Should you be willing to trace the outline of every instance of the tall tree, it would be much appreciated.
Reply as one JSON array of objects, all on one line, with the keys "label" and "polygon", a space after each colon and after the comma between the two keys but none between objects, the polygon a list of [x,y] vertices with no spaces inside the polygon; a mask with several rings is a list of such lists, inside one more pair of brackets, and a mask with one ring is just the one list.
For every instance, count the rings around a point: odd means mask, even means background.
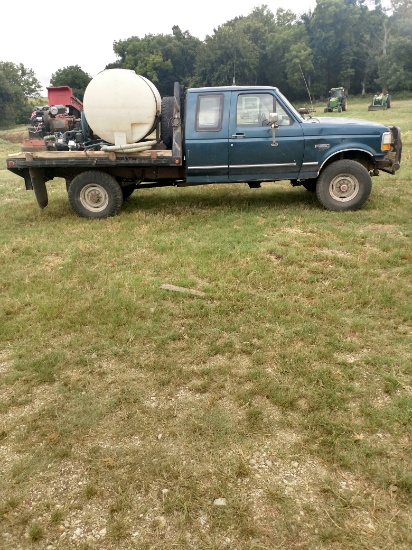
[{"label": "tall tree", "polygon": [[0,66],[0,110],[2,114],[0,121],[0,128],[6,128],[11,126],[16,123],[17,112],[16,108],[19,103],[24,105],[24,97],[20,89],[20,95],[14,85],[10,81]]},{"label": "tall tree", "polygon": [[316,69],[316,87],[319,94],[326,94],[331,87],[342,86],[349,89],[351,85],[356,61],[356,46],[359,38],[358,33],[358,22],[360,15],[360,9],[355,0],[317,0],[310,26],[311,45],[314,55],[314,62]]},{"label": "tall tree", "polygon": [[23,64],[19,63],[18,67],[20,78],[21,85],[26,98],[32,97],[35,98],[39,97],[42,89],[42,85],[35,76],[34,72],[31,68],[26,68]]},{"label": "tall tree", "polygon": [[10,62],[0,62],[0,110],[2,114],[0,122],[1,127],[8,127],[14,124],[24,123],[29,119],[31,108],[28,101],[28,97],[37,97],[40,95],[38,91],[41,87],[40,83],[36,79],[32,70],[25,68],[23,64],[16,65]]},{"label": "tall tree", "polygon": [[392,3],[392,14],[390,18],[390,32],[387,37],[385,48],[382,52],[378,60],[379,74],[377,81],[382,88],[386,88],[391,91],[406,90],[412,90],[412,0],[394,0]]},{"label": "tall tree", "polygon": [[196,73],[195,78],[191,81],[195,85],[206,85],[210,86],[227,85],[235,84],[239,85],[256,84],[259,65],[259,50],[241,30],[237,25],[233,25],[225,24],[216,31],[213,36],[208,36],[203,47],[199,52],[199,56],[197,60]]},{"label": "tall tree", "polygon": [[356,31],[358,38],[355,55],[353,60],[354,74],[352,81],[351,88],[351,93],[364,95],[368,92],[377,92],[378,65],[378,61],[386,47],[389,28],[389,20],[387,15],[383,11],[380,6],[376,7],[372,10],[368,9],[365,2],[360,2],[360,15],[357,23],[357,27]]},{"label": "tall tree", "polygon": [[83,101],[84,93],[86,88],[92,77],[84,71],[77,65],[71,65],[58,70],[52,74],[50,81],[52,86],[68,86],[72,88],[73,94],[78,100]]},{"label": "tall tree", "polygon": [[114,64],[109,65],[105,68],[119,67],[133,70],[137,73],[151,80],[156,86],[162,96],[173,94],[174,82],[179,82],[183,85],[187,85],[194,72],[194,66],[198,51],[201,45],[201,41],[186,31],[182,32],[178,26],[173,26],[173,35],[147,35],[143,38],[134,37],[114,42],[114,52],[120,59]]},{"label": "tall tree", "polygon": [[258,53],[258,65],[255,84],[270,84],[272,76],[271,66],[271,60],[269,56],[268,48],[270,37],[274,31],[276,23],[274,14],[270,11],[266,5],[262,5],[256,8],[247,16],[234,21],[241,33],[245,34],[250,42],[256,46]]},{"label": "tall tree", "polygon": [[268,80],[271,75],[267,48],[269,37],[274,28],[274,17],[266,5],[256,8],[247,16],[236,17],[215,29],[213,35],[207,37],[200,50],[196,65],[195,77],[192,82],[196,85],[226,85],[235,83],[239,85],[268,84]]},{"label": "tall tree", "polygon": [[42,87],[35,75],[33,70],[24,66],[22,63],[18,64],[15,64],[11,62],[0,62],[0,67],[11,83],[12,83],[20,87],[23,93],[26,98],[35,97],[39,97]]},{"label": "tall tree", "polygon": [[412,0],[391,0],[391,8],[394,13],[400,16],[410,18],[412,14]]},{"label": "tall tree", "polygon": [[312,50],[309,44],[309,39],[305,25],[291,10],[285,10],[281,8],[276,11],[275,26],[269,38],[267,47],[269,62],[269,66],[271,70],[270,81],[280,88],[287,95],[292,99],[295,99],[306,95],[306,85],[310,84],[311,76],[313,72]]}]

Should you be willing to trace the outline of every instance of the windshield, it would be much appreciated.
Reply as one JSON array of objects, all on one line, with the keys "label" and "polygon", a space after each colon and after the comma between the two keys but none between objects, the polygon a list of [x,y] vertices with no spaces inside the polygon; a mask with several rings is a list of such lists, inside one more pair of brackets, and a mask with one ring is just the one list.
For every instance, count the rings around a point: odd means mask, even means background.
[{"label": "windshield", "polygon": [[277,90],[278,97],[282,100],[283,105],[293,114],[295,118],[301,122],[305,121],[304,117],[300,114],[279,90]]}]

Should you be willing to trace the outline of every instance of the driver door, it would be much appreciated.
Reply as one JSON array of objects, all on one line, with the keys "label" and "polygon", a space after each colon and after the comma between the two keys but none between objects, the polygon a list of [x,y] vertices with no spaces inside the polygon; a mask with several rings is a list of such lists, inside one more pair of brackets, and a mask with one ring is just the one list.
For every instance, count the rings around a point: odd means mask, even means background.
[{"label": "driver door", "polygon": [[[289,179],[297,178],[302,164],[304,145],[303,133],[300,123],[291,116],[282,106],[272,91],[258,91],[254,92],[234,91],[231,96],[231,102],[229,128],[229,181],[253,181]],[[273,131],[269,122],[269,116],[270,112],[276,112],[278,116],[278,126],[275,130],[275,139],[273,139]]]}]

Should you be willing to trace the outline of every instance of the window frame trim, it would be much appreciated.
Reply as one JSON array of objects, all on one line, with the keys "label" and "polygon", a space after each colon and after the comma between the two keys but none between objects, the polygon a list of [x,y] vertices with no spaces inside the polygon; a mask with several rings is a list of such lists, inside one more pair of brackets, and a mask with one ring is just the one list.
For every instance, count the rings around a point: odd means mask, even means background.
[{"label": "window frame trim", "polygon": [[[223,93],[204,93],[198,95],[196,104],[195,123],[195,132],[221,132],[223,125],[224,97],[225,97]],[[199,116],[201,104],[202,99],[206,97],[215,98],[220,98],[219,110],[219,114],[218,118],[217,125],[207,128],[203,127],[199,127]]]}]

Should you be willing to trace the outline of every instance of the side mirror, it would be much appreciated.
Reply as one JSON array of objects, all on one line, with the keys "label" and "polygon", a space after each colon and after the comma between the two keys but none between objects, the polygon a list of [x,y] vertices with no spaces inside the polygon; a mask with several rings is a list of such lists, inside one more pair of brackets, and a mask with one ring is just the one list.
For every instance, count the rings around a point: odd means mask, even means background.
[{"label": "side mirror", "polygon": [[278,121],[278,117],[279,118],[277,113],[269,113],[269,123],[272,124],[277,125]]}]

